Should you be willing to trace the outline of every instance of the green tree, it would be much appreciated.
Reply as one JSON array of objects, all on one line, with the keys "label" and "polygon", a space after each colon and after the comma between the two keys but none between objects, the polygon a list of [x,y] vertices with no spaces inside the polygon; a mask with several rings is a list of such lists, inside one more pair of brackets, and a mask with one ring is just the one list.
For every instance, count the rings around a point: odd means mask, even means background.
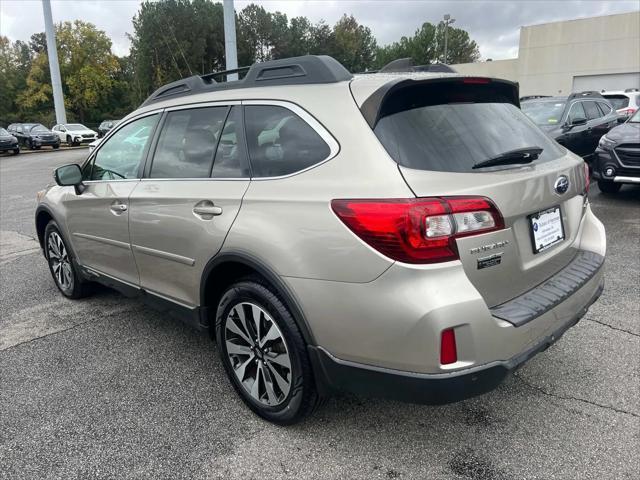
[{"label": "green tree", "polygon": [[26,88],[26,80],[31,64],[31,55],[29,47],[26,43],[19,41],[13,43],[6,37],[0,35],[0,124],[4,125],[18,120],[20,115],[17,99],[17,94]]},{"label": "green tree", "polygon": [[371,68],[375,57],[377,44],[375,39],[369,28],[359,24],[353,16],[348,16],[345,14],[336,24],[333,30],[331,52],[336,59],[352,72],[361,72]]},{"label": "green tree", "polygon": [[[416,31],[412,37],[402,37],[399,41],[383,47],[378,48],[375,61],[376,67],[380,68],[394,59],[411,57],[416,65],[422,65],[444,61],[444,23],[442,22],[436,25],[426,22]],[[448,32],[448,53],[447,64],[474,62],[478,60],[480,56],[476,42],[470,39],[468,32],[462,29],[449,27]]]},{"label": "green tree", "polygon": [[[119,71],[119,63],[117,57],[111,53],[111,42],[104,32],[99,30],[92,24],[77,20],[73,22],[64,22],[56,26],[56,35],[59,63],[65,100],[65,106],[71,117],[84,122],[97,122],[101,112],[105,107]],[[26,81],[26,87],[18,96],[18,102],[23,110],[34,112],[50,112],[52,108],[52,92],[47,53],[37,44]]]}]

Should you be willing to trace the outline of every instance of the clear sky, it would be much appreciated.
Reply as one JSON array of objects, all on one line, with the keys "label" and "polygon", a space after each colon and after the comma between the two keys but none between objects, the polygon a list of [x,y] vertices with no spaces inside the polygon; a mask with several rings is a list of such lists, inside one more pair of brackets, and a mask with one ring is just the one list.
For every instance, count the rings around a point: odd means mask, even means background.
[{"label": "clear sky", "polygon": [[[455,26],[466,29],[479,45],[482,57],[497,59],[517,57],[520,26],[570,19],[634,11],[640,8],[639,0],[563,0],[559,1],[537,0],[507,1],[451,0],[447,1],[423,0],[274,0],[259,1],[236,0],[235,5],[238,11],[251,2],[261,4],[267,11],[281,11],[290,17],[304,15],[314,22],[323,19],[332,25],[345,13],[354,15],[359,22],[370,28],[381,46],[412,34],[425,20],[436,24],[446,12],[456,19]],[[126,34],[132,32],[132,18],[138,9],[141,0],[51,0],[54,22],[79,19],[90,22],[106,32],[112,40],[114,53],[125,56],[130,48]],[[31,34],[44,30],[41,0],[0,0],[0,33],[14,40],[28,40]]]}]

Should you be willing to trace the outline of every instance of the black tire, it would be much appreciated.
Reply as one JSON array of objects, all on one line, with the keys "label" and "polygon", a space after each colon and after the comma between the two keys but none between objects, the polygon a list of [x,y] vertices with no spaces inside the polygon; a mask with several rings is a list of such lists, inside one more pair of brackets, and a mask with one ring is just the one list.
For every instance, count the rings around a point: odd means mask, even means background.
[{"label": "black tire", "polygon": [[[290,425],[300,421],[312,413],[319,407],[323,400],[316,390],[313,374],[304,339],[290,312],[281,299],[258,277],[247,277],[234,284],[224,292],[218,306],[215,323],[216,339],[221,359],[230,381],[238,394],[250,409],[259,416],[271,422],[281,425]],[[269,406],[258,401],[247,392],[236,376],[227,351],[225,331],[230,312],[240,304],[250,302],[268,313],[284,338],[291,366],[290,374],[290,389],[285,398],[277,406]]]},{"label": "black tire", "polygon": [[35,150],[36,148],[35,144],[30,140],[28,141],[28,145],[31,150]]},{"label": "black tire", "polygon": [[19,148],[15,148],[17,149],[14,149],[12,153],[14,154],[12,155],[18,155],[20,153],[20,149]]},{"label": "black tire", "polygon": [[[89,292],[89,284],[78,274],[72,253],[67,243],[54,220],[52,220],[46,225],[44,236],[44,249],[50,272],[57,287],[64,296],[74,299],[78,299],[87,296]],[[51,252],[49,241],[51,241],[58,245],[59,251],[62,256],[57,239],[59,239],[66,253],[67,260],[63,270],[68,268],[68,276],[63,276],[70,281],[68,287],[62,283],[57,274],[63,267],[59,266],[59,270],[55,270],[56,260]]]},{"label": "black tire", "polygon": [[598,182],[598,186],[600,190],[603,194],[616,194],[621,189],[622,183],[616,183],[611,181],[607,181],[599,180]]},{"label": "black tire", "polygon": [[53,149],[58,149],[60,146],[60,144],[55,144],[54,146],[53,144]]},{"label": "black tire", "polygon": [[68,146],[72,147],[74,144],[73,140],[71,136],[67,135],[67,142],[66,142]]}]

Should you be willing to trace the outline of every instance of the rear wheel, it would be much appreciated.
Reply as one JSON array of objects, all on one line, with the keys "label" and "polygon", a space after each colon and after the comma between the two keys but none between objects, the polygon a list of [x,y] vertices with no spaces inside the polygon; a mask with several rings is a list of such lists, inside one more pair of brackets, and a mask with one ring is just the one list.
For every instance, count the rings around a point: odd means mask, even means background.
[{"label": "rear wheel", "polygon": [[67,140],[66,138],[68,146],[73,146],[74,144],[73,140],[71,136],[67,135]]},{"label": "rear wheel", "polygon": [[247,405],[258,415],[272,422],[284,425],[296,423],[314,411],[321,400],[316,390],[304,340],[290,312],[280,299],[258,279],[248,278],[231,286],[223,295],[218,306],[216,320],[216,336],[220,355],[226,371],[236,391]]},{"label": "rear wheel", "polygon": [[88,293],[88,284],[79,276],[75,266],[71,252],[63,238],[56,223],[52,219],[45,229],[44,243],[45,247],[45,253],[48,263],[50,271],[56,285],[64,296],[75,299],[83,297]]},{"label": "rear wheel", "polygon": [[598,182],[598,186],[601,192],[605,194],[614,194],[618,192],[621,188],[622,184],[620,183],[616,183],[611,181],[607,181],[599,180]]}]

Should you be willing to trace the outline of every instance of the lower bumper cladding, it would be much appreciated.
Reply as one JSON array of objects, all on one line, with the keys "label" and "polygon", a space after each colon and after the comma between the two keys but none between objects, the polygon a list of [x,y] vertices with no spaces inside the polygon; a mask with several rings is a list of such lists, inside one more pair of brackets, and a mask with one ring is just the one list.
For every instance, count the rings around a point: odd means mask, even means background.
[{"label": "lower bumper cladding", "polygon": [[360,395],[377,397],[419,404],[445,404],[462,400],[488,392],[496,388],[505,378],[538,353],[545,350],[559,339],[566,331],[577,323],[585,314],[590,306],[599,298],[604,288],[604,282],[602,282],[586,305],[570,320],[552,333],[546,336],[529,349],[506,361],[497,361],[492,363],[450,373],[436,374],[423,374],[376,367],[337,359],[321,347],[309,346],[309,354],[314,367],[318,388],[325,393],[348,392]]}]

